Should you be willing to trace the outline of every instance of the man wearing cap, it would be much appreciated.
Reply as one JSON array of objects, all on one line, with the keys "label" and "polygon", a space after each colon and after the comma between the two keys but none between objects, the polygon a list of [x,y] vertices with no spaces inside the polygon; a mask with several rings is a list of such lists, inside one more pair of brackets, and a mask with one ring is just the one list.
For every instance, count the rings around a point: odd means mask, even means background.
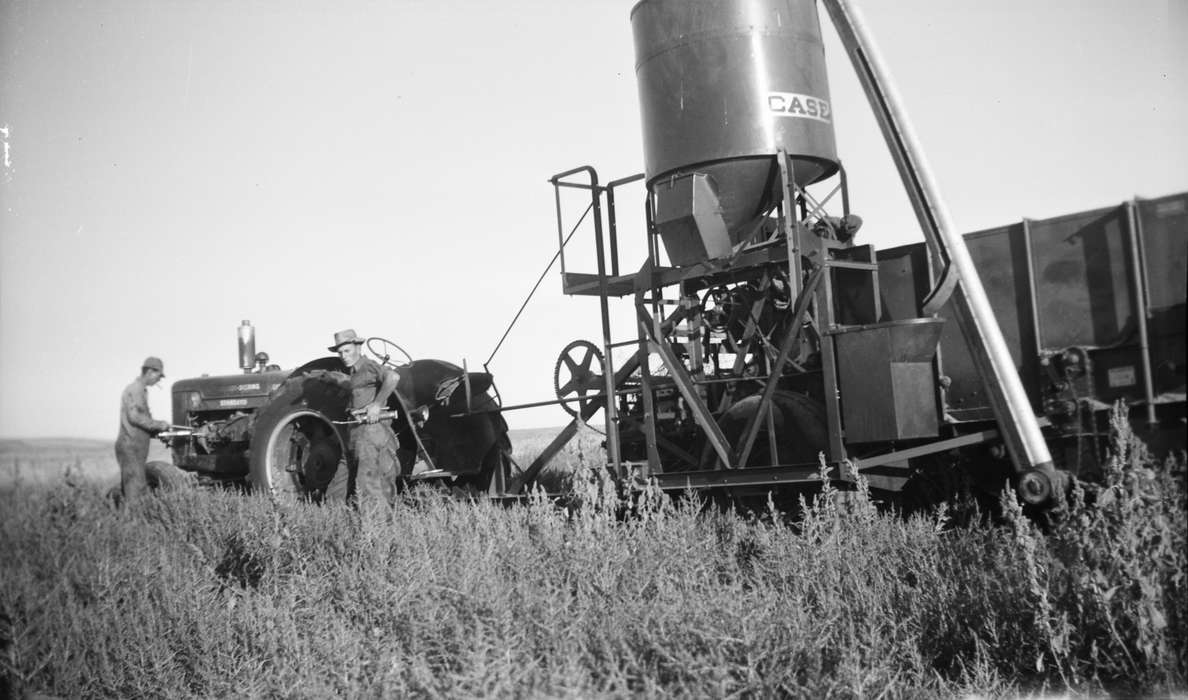
[{"label": "man wearing cap", "polygon": [[327,490],[327,498],[337,501],[345,496],[374,502],[391,503],[395,498],[395,482],[398,466],[397,450],[398,442],[390,426],[380,422],[379,415],[397,386],[400,378],[396,371],[362,355],[360,346],[364,342],[352,328],[334,334],[334,344],[327,349],[338,354],[348,369],[351,392],[351,413],[359,415],[362,422],[351,427],[349,440],[353,463],[340,464]]},{"label": "man wearing cap", "polygon": [[119,432],[115,445],[116,457],[120,467],[122,491],[125,501],[133,500],[144,492],[147,484],[146,475],[146,464],[151,436],[170,428],[169,422],[154,420],[151,415],[147,399],[147,387],[157,384],[164,377],[163,363],[160,358],[150,356],[142,362],[141,374],[124,389],[121,399]]}]

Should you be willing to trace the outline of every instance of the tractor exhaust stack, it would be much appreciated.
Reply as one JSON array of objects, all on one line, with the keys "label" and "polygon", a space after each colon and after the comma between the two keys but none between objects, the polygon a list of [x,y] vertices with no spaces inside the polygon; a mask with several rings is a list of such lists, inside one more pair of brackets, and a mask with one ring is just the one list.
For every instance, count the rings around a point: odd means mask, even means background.
[{"label": "tractor exhaust stack", "polygon": [[239,365],[240,369],[245,373],[251,373],[256,365],[255,335],[255,331],[249,320],[243,320],[238,329],[238,343]]}]

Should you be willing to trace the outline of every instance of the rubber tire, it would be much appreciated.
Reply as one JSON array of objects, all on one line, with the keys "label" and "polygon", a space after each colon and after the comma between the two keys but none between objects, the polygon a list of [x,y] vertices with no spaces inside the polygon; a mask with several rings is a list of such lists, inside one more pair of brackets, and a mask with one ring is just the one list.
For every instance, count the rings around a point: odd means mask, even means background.
[{"label": "rubber tire", "polygon": [[[777,444],[780,453],[778,462],[788,464],[812,464],[817,462],[819,453],[826,449],[828,436],[825,417],[824,406],[808,396],[790,391],[776,390],[772,398],[772,407],[776,410]],[[733,449],[741,438],[747,421],[757,409],[759,401],[758,394],[740,399],[718,421],[725,437]],[[766,423],[762,421],[746,467],[766,466],[772,462],[769,452]]]},{"label": "rubber tire", "polygon": [[496,474],[502,474],[502,483],[506,486],[511,480],[512,450],[510,440],[505,431],[490,448],[487,454],[483,457],[481,468],[478,473],[461,477],[458,481],[472,489],[475,493],[485,495],[502,496],[502,493],[491,493],[492,482],[496,479]]},{"label": "rubber tire", "polygon": [[170,462],[158,461],[148,461],[146,465],[146,481],[150,490],[174,490],[183,484],[185,476],[181,471]]},{"label": "rubber tire", "polygon": [[[150,493],[160,490],[165,491],[173,490],[188,483],[188,475],[169,462],[159,461],[148,461],[145,466],[146,484]],[[118,483],[108,489],[105,496],[109,501],[118,506],[123,502],[122,486]]]},{"label": "rubber tire", "polygon": [[345,426],[334,425],[333,421],[347,421],[351,395],[350,383],[346,375],[340,372],[323,370],[313,370],[301,375],[290,377],[274,391],[268,403],[255,414],[251,436],[249,458],[249,481],[253,489],[288,500],[317,496],[325,483],[306,484],[304,474],[297,475],[287,472],[279,460],[289,455],[280,442],[289,438],[292,424],[297,418],[306,417],[319,421],[336,441],[340,458],[346,454],[347,434]]}]

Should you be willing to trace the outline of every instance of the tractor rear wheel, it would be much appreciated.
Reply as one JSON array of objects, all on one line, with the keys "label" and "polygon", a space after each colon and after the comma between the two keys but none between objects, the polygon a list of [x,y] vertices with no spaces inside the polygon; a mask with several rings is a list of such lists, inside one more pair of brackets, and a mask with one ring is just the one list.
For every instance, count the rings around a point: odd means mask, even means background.
[{"label": "tractor rear wheel", "polygon": [[351,395],[349,381],[344,373],[324,370],[313,370],[307,373],[287,379],[274,393],[267,404],[256,414],[252,432],[249,463],[249,479],[253,488],[285,500],[321,497],[347,451],[346,429],[333,421],[345,421]]}]

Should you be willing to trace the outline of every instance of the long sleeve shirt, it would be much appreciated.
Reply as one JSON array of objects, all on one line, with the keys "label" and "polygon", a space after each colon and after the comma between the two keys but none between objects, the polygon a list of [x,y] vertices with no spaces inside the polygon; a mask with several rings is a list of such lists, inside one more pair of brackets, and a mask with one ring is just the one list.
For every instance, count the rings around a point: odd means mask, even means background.
[{"label": "long sleeve shirt", "polygon": [[117,442],[124,443],[142,443],[147,445],[150,437],[164,428],[164,422],[153,419],[148,406],[146,385],[138,377],[124,389],[121,397],[120,416],[120,426]]}]

